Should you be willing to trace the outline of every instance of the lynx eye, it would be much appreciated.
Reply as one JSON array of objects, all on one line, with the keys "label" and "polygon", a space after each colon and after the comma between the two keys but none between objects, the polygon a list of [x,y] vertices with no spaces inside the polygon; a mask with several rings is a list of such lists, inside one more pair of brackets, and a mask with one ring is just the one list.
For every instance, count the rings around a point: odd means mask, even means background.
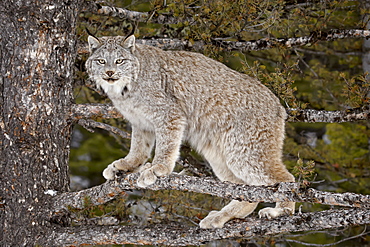
[{"label": "lynx eye", "polygon": [[103,59],[99,59],[96,61],[100,64],[105,64],[107,62]]},{"label": "lynx eye", "polygon": [[116,62],[116,64],[122,64],[124,61],[124,59],[117,59]]}]

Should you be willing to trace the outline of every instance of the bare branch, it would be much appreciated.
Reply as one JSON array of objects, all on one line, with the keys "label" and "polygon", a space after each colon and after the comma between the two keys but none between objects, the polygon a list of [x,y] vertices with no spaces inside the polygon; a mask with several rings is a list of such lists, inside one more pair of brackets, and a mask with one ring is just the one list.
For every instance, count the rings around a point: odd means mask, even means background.
[{"label": "bare branch", "polygon": [[[340,111],[327,111],[323,110],[303,109],[292,109],[294,108],[287,109],[288,117],[287,122],[326,122],[331,123],[335,122],[339,123],[344,122],[349,122],[361,120],[370,120],[370,106],[367,105],[360,108],[357,108]],[[100,118],[123,118],[121,114],[111,105],[97,104],[78,104],[72,106],[72,117],[75,119],[79,119],[83,118],[86,119],[93,118],[91,119]]]},{"label": "bare branch", "polygon": [[366,106],[359,108],[350,109],[341,111],[326,111],[322,110],[304,109],[287,109],[288,115],[289,115],[288,120],[290,122],[325,122],[332,123],[337,122],[335,123],[349,122],[361,120],[370,120],[370,106],[366,104]]},{"label": "bare branch", "polygon": [[[332,205],[365,208],[370,208],[370,196],[351,193],[338,193],[324,192],[309,188],[310,189],[299,188],[299,183],[281,183],[271,186],[250,186],[242,184],[235,184],[228,182],[222,182],[209,177],[205,178],[199,178],[191,176],[184,176],[176,174],[160,178],[152,185],[146,188],[152,190],[176,190],[194,192],[208,194],[228,199],[235,199],[253,202],[278,202],[285,201],[308,202]],[[138,177],[138,173],[133,173],[123,177],[117,177],[116,181],[108,181],[101,185],[77,192],[64,193],[55,197],[54,196],[52,210],[57,213],[67,210],[69,206],[76,209],[83,209],[85,199],[89,198],[89,205],[100,205],[131,189],[142,189],[135,184]]]},{"label": "bare branch", "polygon": [[86,129],[91,132],[95,132],[90,128],[98,128],[106,130],[114,134],[118,135],[123,138],[129,139],[131,138],[130,134],[120,129],[110,125],[99,122],[94,121],[90,119],[80,119],[77,123]]},{"label": "bare branch", "polygon": [[198,227],[191,227],[182,225],[162,224],[143,227],[137,226],[86,226],[62,228],[55,230],[50,239],[51,245],[64,246],[74,246],[82,244],[92,245],[99,244],[141,244],[178,246],[195,245],[200,245],[209,241],[230,238],[250,238],[256,236],[272,235],[281,233],[305,231],[314,229],[318,230],[352,226],[370,224],[370,215],[369,210],[363,209],[346,209],[344,210],[330,210],[312,213],[304,213],[291,216],[282,217],[272,220],[261,219],[250,217],[243,220],[235,220],[225,224],[224,228],[218,229],[201,229]]},{"label": "bare branch", "polygon": [[[213,39],[212,44],[221,47],[226,50],[250,51],[263,50],[278,47],[288,48],[300,46],[311,45],[319,41],[329,41],[346,38],[370,38],[370,30],[339,30],[335,29],[327,32],[314,32],[307,36],[292,38],[282,38],[278,39],[272,38],[268,38],[252,41],[229,41],[217,38]],[[207,43],[203,41],[198,41],[192,42],[185,40],[166,38],[159,38],[157,39],[137,39],[135,43],[153,46],[166,50],[187,50],[202,51]],[[80,54],[88,53],[87,47],[79,47],[78,52]]]},{"label": "bare branch", "polygon": [[74,104],[73,106],[72,104],[72,109],[71,116],[73,120],[86,119],[93,119],[102,118],[106,119],[113,118],[123,118],[123,116],[118,112],[114,106],[105,104]]},{"label": "bare branch", "polygon": [[186,21],[192,21],[191,17],[185,20],[180,19],[171,15],[159,14],[155,12],[138,12],[116,7],[104,6],[94,3],[89,2],[89,5],[84,9],[85,13],[87,11],[98,14],[107,16],[118,17],[129,21],[136,22],[148,22],[162,24],[175,24],[180,23]]},{"label": "bare branch", "polygon": [[309,36],[305,36],[296,38],[278,38],[280,39],[268,38],[262,39],[255,41],[247,41],[243,42],[239,41],[227,41],[216,39],[214,39],[214,44],[222,47],[227,50],[235,50],[246,51],[257,50],[270,49],[276,47],[280,47],[289,48],[297,46],[311,45],[319,41],[329,41],[346,38],[370,38],[370,30],[355,30],[357,29],[349,30],[340,30],[334,29],[327,32],[312,32]]}]

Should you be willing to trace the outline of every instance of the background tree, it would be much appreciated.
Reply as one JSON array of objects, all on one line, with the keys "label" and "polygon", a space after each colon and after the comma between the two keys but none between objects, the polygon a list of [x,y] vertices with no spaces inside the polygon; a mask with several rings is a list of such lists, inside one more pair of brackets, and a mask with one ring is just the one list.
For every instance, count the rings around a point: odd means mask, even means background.
[{"label": "background tree", "polygon": [[[0,116],[1,168],[0,220],[3,227],[0,237],[3,246],[30,245],[128,244],[198,245],[205,242],[226,238],[239,239],[229,244],[246,244],[252,236],[255,242],[267,245],[279,242],[325,242],[327,238],[333,242],[357,238],[353,244],[365,245],[368,241],[366,230],[362,227],[339,230],[337,228],[369,224],[369,195],[323,193],[295,185],[261,188],[224,184],[203,176],[210,172],[199,168],[203,161],[188,147],[183,148],[179,170],[184,167],[203,179],[172,175],[159,181],[150,189],[161,190],[157,192],[124,192],[135,188],[135,175],[131,175],[90,189],[68,193],[68,167],[69,141],[72,123],[77,123],[91,131],[95,127],[107,129],[114,134],[107,138],[106,132],[97,131],[90,135],[81,128],[75,127],[71,144],[72,150],[70,162],[73,186],[76,180],[87,182],[89,186],[103,182],[100,173],[108,163],[126,154],[128,147],[128,134],[116,128],[129,130],[129,124],[116,119],[119,115],[108,105],[80,105],[80,103],[108,102],[104,97],[86,88],[83,62],[86,57],[86,27],[96,35],[125,35],[131,31],[133,22],[138,24],[137,34],[140,42],[168,49],[196,50],[225,63],[232,68],[259,78],[279,96],[291,115],[289,121],[316,122],[338,122],[368,119],[369,82],[362,70],[362,38],[370,36],[368,31],[362,31],[368,22],[367,2],[349,1],[220,1],[161,1],[61,2],[56,0],[45,3],[30,1],[22,3],[8,0],[0,7],[1,35],[0,62],[1,73],[0,86],[2,111]],[[317,174],[315,180],[326,180],[312,185],[320,189],[338,192],[350,191],[365,194],[369,194],[369,130],[368,121],[342,124],[308,124],[296,123],[288,125],[285,149],[285,162],[296,171],[298,180],[310,179],[311,174]],[[302,211],[321,211],[329,207],[311,203],[356,207],[352,209],[327,210],[314,213],[303,213],[271,221],[251,219],[233,221],[221,230],[201,230],[195,225],[209,210],[222,204],[224,200],[204,195],[164,190],[173,188],[224,197],[267,202],[283,200],[305,201]],[[312,234],[300,236],[254,238],[273,234],[322,229],[336,229],[334,238],[331,232],[317,233],[312,241]],[[72,65],[76,54],[75,27],[80,46],[76,64],[74,100],[79,104],[72,104]],[[222,195],[211,191],[218,185]],[[79,9],[84,9],[77,23]],[[232,191],[244,191],[240,195]]]}]

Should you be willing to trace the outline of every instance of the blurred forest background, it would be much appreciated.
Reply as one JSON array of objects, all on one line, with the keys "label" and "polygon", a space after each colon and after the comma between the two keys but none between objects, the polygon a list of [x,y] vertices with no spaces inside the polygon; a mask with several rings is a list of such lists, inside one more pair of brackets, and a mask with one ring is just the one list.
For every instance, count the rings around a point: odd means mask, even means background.
[{"label": "blurred forest background", "polygon": [[[234,0],[108,0],[96,2],[102,5],[119,7],[134,11],[149,12],[153,15],[164,14],[173,16],[180,20],[178,24],[156,24],[149,21],[137,23],[136,37],[140,39],[171,38],[204,42],[201,52],[236,70],[258,78],[276,94],[286,108],[329,110],[343,110],[368,106],[370,97],[369,62],[366,52],[370,51],[370,42],[360,38],[351,38],[317,42],[303,46],[290,48],[282,47],[248,52],[228,51],[217,45],[217,40],[246,41],[268,38],[289,38],[306,36],[334,29],[369,29],[369,1],[340,0],[336,1],[266,0]],[[370,123],[366,121],[344,123],[287,123],[284,156],[285,165],[295,174],[298,181],[306,180],[312,182],[310,186],[326,191],[370,194]],[[79,213],[81,219],[103,215],[114,216],[124,224],[148,224],[158,222],[180,222],[184,224],[196,224],[212,210],[220,208],[227,202],[223,199],[200,194],[172,191],[142,191],[131,191],[107,205],[89,208]],[[101,172],[111,162],[126,155],[131,141],[97,128],[93,134],[76,124],[71,145],[70,165],[72,189],[76,190],[93,186],[104,182]],[[317,246],[370,246],[370,236],[362,233],[366,232],[366,226],[333,231],[263,237],[256,239],[239,239],[210,243],[206,246],[312,246],[307,243],[313,243]],[[80,15],[78,34],[80,44],[86,44],[87,38],[86,28],[95,36],[120,35],[125,36],[130,33],[135,23],[116,17],[96,15],[86,11]],[[85,86],[87,78],[83,65],[88,55],[81,53],[76,63],[75,96],[76,103],[111,103],[108,99]],[[182,150],[177,172],[189,166],[199,176],[209,175],[209,169],[200,169],[201,165],[207,166],[206,162],[185,144]],[[316,204],[303,203],[296,206],[298,211],[319,211],[330,207]],[[99,120],[130,132],[130,124],[120,119]]]}]

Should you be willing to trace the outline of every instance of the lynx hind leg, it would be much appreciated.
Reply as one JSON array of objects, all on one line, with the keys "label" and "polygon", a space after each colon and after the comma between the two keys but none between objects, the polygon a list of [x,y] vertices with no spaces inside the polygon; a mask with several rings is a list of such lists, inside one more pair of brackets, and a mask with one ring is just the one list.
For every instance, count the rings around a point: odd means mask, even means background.
[{"label": "lynx hind leg", "polygon": [[[259,212],[259,217],[262,218],[266,218],[270,219],[286,215],[293,215],[295,211],[295,202],[277,202],[275,208],[268,207],[268,208],[261,209]],[[289,173],[284,166],[278,171],[280,172],[275,172],[275,174],[280,175],[275,178],[275,182],[294,182],[295,180],[292,174]]]},{"label": "lynx hind leg", "polygon": [[271,219],[286,215],[293,215],[295,210],[295,202],[277,202],[275,208],[269,207],[261,209],[258,214],[260,218],[266,218]]},{"label": "lynx hind leg", "polygon": [[258,203],[241,202],[236,200],[232,200],[231,202],[219,211],[211,211],[208,215],[208,216],[203,219],[199,224],[201,228],[222,228],[226,222],[227,222],[232,219],[237,218],[244,218],[250,214],[254,211],[258,204]]}]

